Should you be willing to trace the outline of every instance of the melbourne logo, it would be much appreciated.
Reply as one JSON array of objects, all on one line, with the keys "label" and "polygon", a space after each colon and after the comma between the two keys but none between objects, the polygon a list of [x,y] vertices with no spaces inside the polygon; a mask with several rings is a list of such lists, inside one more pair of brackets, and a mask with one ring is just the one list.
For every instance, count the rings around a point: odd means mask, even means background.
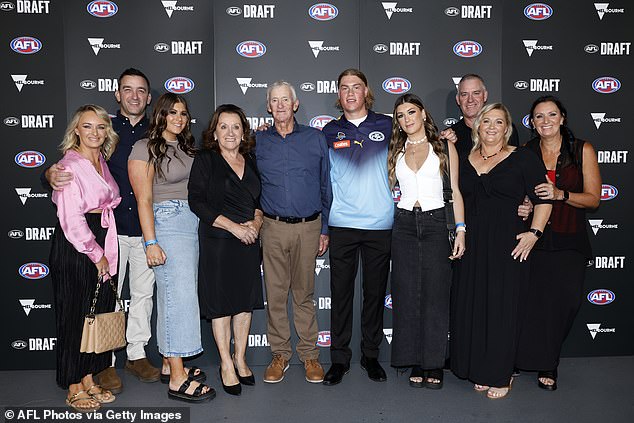
[{"label": "melbourne logo", "polygon": [[316,343],[317,346],[322,347],[330,347],[331,343],[331,338],[330,331],[319,331],[318,335],[318,339]]},{"label": "melbourne logo", "polygon": [[38,39],[33,37],[27,36],[22,36],[13,39],[10,43],[10,46],[13,51],[22,54],[32,54],[36,53],[40,51],[42,47],[42,42]]},{"label": "melbourne logo", "polygon": [[382,82],[382,88],[387,92],[393,94],[402,94],[408,92],[412,87],[411,83],[407,79],[400,77],[391,77],[387,79]]},{"label": "melbourne logo", "polygon": [[602,20],[605,14],[611,14],[618,13],[622,14],[626,11],[622,8],[615,8],[609,9],[609,3],[594,3],[595,8],[598,16],[600,20]]},{"label": "melbourne logo", "polygon": [[590,113],[590,114],[595,125],[597,129],[599,129],[602,123],[621,123],[621,118],[619,117],[607,117],[606,119],[606,113]]},{"label": "melbourne logo", "polygon": [[15,190],[19,198],[23,205],[25,205],[28,199],[33,198],[48,198],[48,193],[31,193],[31,188],[15,188]]},{"label": "melbourne logo", "polygon": [[171,18],[174,11],[183,11],[194,12],[194,6],[188,5],[185,6],[181,5],[177,5],[178,0],[162,0],[161,2],[169,18]]},{"label": "melbourne logo", "polygon": [[35,304],[35,299],[19,299],[19,302],[23,309],[26,315],[29,316],[30,312],[34,309],[51,309],[51,304]]},{"label": "melbourne logo", "polygon": [[587,296],[587,300],[591,303],[597,305],[606,305],[612,303],[615,299],[615,295],[612,291],[605,289],[597,289],[590,292]]},{"label": "melbourne logo", "polygon": [[338,46],[323,46],[324,42],[323,40],[318,40],[314,41],[308,41],[308,43],[315,58],[317,58],[321,51],[339,51],[340,47]]},{"label": "melbourne logo", "polygon": [[268,87],[267,83],[252,83],[252,78],[236,78],[238,84],[243,93],[244,96],[249,88],[266,88]]},{"label": "melbourne logo", "polygon": [[551,17],[553,13],[553,9],[548,4],[542,3],[534,3],[525,7],[524,11],[524,15],[528,18],[532,20],[536,20],[538,21],[545,20]]},{"label": "melbourne logo", "polygon": [[615,186],[607,184],[602,184],[601,193],[601,199],[602,201],[606,201],[611,200],[617,197],[618,193],[618,189]]},{"label": "melbourne logo", "polygon": [[329,122],[334,119],[334,117],[329,115],[320,115],[313,117],[309,122],[309,126],[317,129],[322,130],[325,125]]},{"label": "melbourne logo", "polygon": [[457,56],[462,57],[468,58],[475,57],[481,54],[483,49],[481,45],[477,41],[465,40],[456,43],[453,47],[453,51]]},{"label": "melbourne logo", "polygon": [[319,275],[322,270],[325,269],[330,269],[330,265],[328,264],[326,264],[326,260],[324,259],[316,259],[316,263],[315,272],[316,275]]},{"label": "melbourne logo", "polygon": [[25,84],[26,85],[44,85],[44,80],[37,80],[27,79],[28,75],[24,74],[20,75],[14,75],[12,74],[11,76],[18,91],[20,93]]},{"label": "melbourne logo", "polygon": [[249,58],[257,58],[263,56],[266,52],[266,46],[262,43],[258,41],[248,40],[250,41],[244,41],[240,43],[236,46],[236,50],[238,54],[244,57]]},{"label": "melbourne logo", "polygon": [[594,234],[597,235],[598,231],[601,229],[618,229],[618,224],[603,224],[603,219],[589,219],[588,221]]},{"label": "melbourne logo", "polygon": [[103,18],[107,18],[115,15],[118,11],[118,7],[115,2],[110,1],[98,0],[90,2],[87,6],[87,12],[96,17]]},{"label": "melbourne logo", "polygon": [[181,76],[176,76],[170,78],[166,80],[164,86],[167,91],[178,94],[184,94],[189,92],[193,90],[195,86],[194,81],[189,78]]},{"label": "melbourne logo", "polygon": [[587,323],[586,325],[589,331],[591,337],[594,339],[598,333],[615,333],[615,328],[601,328],[602,323]]},{"label": "melbourne logo", "polygon": [[391,328],[384,328],[383,331],[384,334],[389,345],[392,341],[392,335],[393,329]]},{"label": "melbourne logo", "polygon": [[98,55],[101,49],[120,49],[121,45],[118,43],[104,43],[104,38],[91,38],[87,38],[87,39],[92,49],[96,56]]},{"label": "melbourne logo", "polygon": [[393,302],[391,294],[389,294],[385,296],[384,301],[384,307],[391,310],[393,307]]},{"label": "melbourne logo", "polygon": [[30,262],[22,265],[17,272],[24,278],[33,280],[45,278],[49,273],[49,268],[45,265],[41,263],[34,262]]},{"label": "melbourne logo", "polygon": [[331,20],[336,18],[338,14],[338,9],[334,5],[327,3],[318,3],[310,6],[308,13],[310,17],[316,20],[321,21],[326,21]]},{"label": "melbourne logo", "polygon": [[24,151],[17,154],[14,159],[15,163],[22,167],[29,168],[35,168],[40,166],[44,164],[47,158],[41,153],[37,151],[27,150],[29,151]]},{"label": "melbourne logo", "polygon": [[550,45],[538,45],[538,40],[523,40],[523,43],[529,57],[532,57],[533,52],[536,50],[548,50],[552,51],[554,46]]},{"label": "melbourne logo", "polygon": [[603,76],[605,77],[600,77],[594,80],[592,84],[592,88],[599,93],[606,94],[613,93],[617,91],[621,88],[621,82],[617,79],[613,77],[607,76]]},{"label": "melbourne logo", "polygon": [[413,9],[410,7],[397,7],[398,2],[382,2],[382,5],[387,16],[388,20],[390,20],[393,14],[396,13],[413,13]]}]

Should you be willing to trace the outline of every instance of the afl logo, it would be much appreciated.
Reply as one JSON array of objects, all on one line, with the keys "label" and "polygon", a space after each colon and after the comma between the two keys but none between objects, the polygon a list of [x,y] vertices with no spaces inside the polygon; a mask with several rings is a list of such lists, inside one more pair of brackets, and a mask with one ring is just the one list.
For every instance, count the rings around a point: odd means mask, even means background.
[{"label": "afl logo", "polygon": [[32,54],[36,53],[40,51],[42,47],[41,41],[36,38],[28,36],[22,36],[14,39],[10,42],[10,46],[12,50],[18,53],[23,54]]},{"label": "afl logo", "polygon": [[482,51],[482,46],[478,42],[467,40],[456,43],[453,47],[453,51],[457,56],[462,57],[469,58],[478,56]]},{"label": "afl logo", "polygon": [[529,129],[532,129],[530,122],[530,115],[528,114],[523,117],[522,122],[523,126]]},{"label": "afl logo", "polygon": [[22,265],[19,269],[19,273],[23,278],[32,280],[41,279],[47,276],[49,272],[49,270],[47,266],[43,264],[35,262],[30,262],[32,263],[27,263]]},{"label": "afl logo", "polygon": [[238,16],[242,14],[242,11],[240,7],[235,6],[231,6],[226,9],[226,13],[231,16]]},{"label": "afl logo", "polygon": [[262,43],[258,41],[251,41],[244,41],[240,43],[236,46],[236,50],[238,54],[244,57],[249,58],[257,58],[263,56],[266,52],[266,46]]},{"label": "afl logo", "polygon": [[162,43],[162,42],[154,45],[154,50],[158,52],[163,53],[169,51],[170,48],[168,44],[166,43]]},{"label": "afl logo", "polygon": [[322,130],[325,125],[329,122],[335,118],[329,115],[319,115],[312,118],[309,123],[309,126],[317,129]]},{"label": "afl logo", "polygon": [[316,343],[317,346],[322,347],[330,347],[331,343],[330,331],[319,331],[318,335],[318,339]]},{"label": "afl logo", "polygon": [[391,310],[393,308],[392,303],[392,298],[391,294],[389,294],[385,296],[384,303],[384,307]]},{"label": "afl logo", "polygon": [[387,92],[393,94],[402,94],[408,92],[411,88],[411,83],[407,79],[400,77],[392,77],[385,80],[382,84],[382,88]]},{"label": "afl logo", "polygon": [[309,82],[305,82],[301,84],[300,89],[303,91],[308,92],[313,91],[315,90],[315,86],[313,83]]},{"label": "afl logo", "polygon": [[309,16],[314,19],[320,21],[326,21],[331,20],[336,18],[338,14],[338,9],[333,5],[326,3],[318,3],[310,7],[309,12]]},{"label": "afl logo", "polygon": [[599,93],[606,94],[613,93],[619,90],[621,86],[620,80],[612,77],[606,76],[605,77],[601,77],[594,80],[592,84],[592,88]]},{"label": "afl logo", "polygon": [[605,289],[598,289],[590,292],[587,297],[588,301],[593,304],[598,305],[605,305],[609,304],[615,300],[615,295],[612,291]]},{"label": "afl logo", "polygon": [[18,229],[13,229],[8,232],[8,237],[12,239],[19,239],[23,237],[24,236],[24,232]]},{"label": "afl logo", "polygon": [[189,92],[193,90],[195,85],[193,81],[186,77],[177,76],[170,78],[165,82],[164,86],[167,91],[177,94],[184,94]]},{"label": "afl logo", "polygon": [[87,6],[87,11],[93,16],[101,18],[105,18],[110,17],[114,15],[118,12],[118,6],[114,2],[105,0],[99,0],[90,2]]},{"label": "afl logo", "polygon": [[519,90],[524,90],[528,88],[529,86],[528,82],[527,81],[519,80],[514,83],[514,87]]},{"label": "afl logo", "polygon": [[14,159],[15,163],[22,167],[29,168],[35,168],[40,166],[44,164],[46,160],[45,156],[41,153],[36,151],[24,151],[17,154]]},{"label": "afl logo", "polygon": [[606,201],[614,199],[618,194],[618,189],[614,186],[607,184],[602,184],[601,193],[601,199],[602,201]]},{"label": "afl logo", "polygon": [[450,118],[446,118],[443,122],[444,125],[448,127],[453,125],[457,123],[458,121],[458,119],[452,117]]},{"label": "afl logo", "polygon": [[9,11],[14,10],[15,6],[14,4],[8,1],[4,1],[0,3],[0,11]]},{"label": "afl logo", "polygon": [[19,350],[23,349],[27,347],[27,343],[23,340],[17,340],[12,342],[11,346],[15,349]]},{"label": "afl logo", "polygon": [[599,47],[597,45],[593,44],[589,44],[584,47],[584,51],[587,53],[596,53],[599,51]]},{"label": "afl logo", "polygon": [[20,124],[20,122],[19,118],[11,116],[10,116],[6,118],[3,121],[5,125],[12,127],[16,126]]},{"label": "afl logo", "polygon": [[454,7],[450,7],[446,9],[445,9],[444,13],[448,16],[453,17],[458,16],[460,12],[458,8]]},{"label": "afl logo", "polygon": [[551,17],[553,13],[553,9],[549,5],[542,3],[534,3],[527,6],[524,10],[524,15],[528,18],[532,20],[539,20],[537,21],[545,20]]},{"label": "afl logo", "polygon": [[91,80],[84,80],[80,82],[80,87],[87,90],[91,90],[97,87],[97,83]]},{"label": "afl logo", "polygon": [[376,142],[380,142],[384,140],[385,138],[384,134],[382,132],[378,131],[374,131],[368,134],[370,135],[368,136],[370,140]]},{"label": "afl logo", "polygon": [[384,44],[377,44],[373,46],[374,53],[375,52],[380,54],[385,53],[388,51],[388,47]]}]

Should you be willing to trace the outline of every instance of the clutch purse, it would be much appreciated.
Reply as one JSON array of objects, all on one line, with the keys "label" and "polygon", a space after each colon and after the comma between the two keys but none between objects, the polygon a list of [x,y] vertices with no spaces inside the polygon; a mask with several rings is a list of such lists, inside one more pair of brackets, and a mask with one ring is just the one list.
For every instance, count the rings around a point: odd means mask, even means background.
[{"label": "clutch purse", "polygon": [[119,311],[95,314],[95,308],[102,280],[98,281],[89,314],[85,316],[82,333],[81,341],[80,352],[85,353],[100,353],[121,348],[126,345],[125,332],[125,314],[122,302],[118,295],[117,290],[112,278],[110,278],[110,285],[115,293],[116,299],[119,305]]}]

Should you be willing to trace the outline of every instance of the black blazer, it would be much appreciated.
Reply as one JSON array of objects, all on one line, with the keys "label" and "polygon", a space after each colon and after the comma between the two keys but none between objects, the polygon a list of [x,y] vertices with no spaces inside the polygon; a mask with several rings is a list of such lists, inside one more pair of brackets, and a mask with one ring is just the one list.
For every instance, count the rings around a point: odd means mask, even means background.
[{"label": "black blazer", "polygon": [[[223,230],[212,227],[212,224],[222,212],[225,198],[225,181],[230,175],[225,161],[219,153],[208,149],[197,152],[192,166],[188,183],[188,200],[190,208],[200,219],[199,234],[217,237]],[[257,169],[255,158],[251,153],[244,155],[245,165],[250,167],[255,172],[259,180],[259,173]],[[256,200],[256,208],[260,209],[259,196]]]}]

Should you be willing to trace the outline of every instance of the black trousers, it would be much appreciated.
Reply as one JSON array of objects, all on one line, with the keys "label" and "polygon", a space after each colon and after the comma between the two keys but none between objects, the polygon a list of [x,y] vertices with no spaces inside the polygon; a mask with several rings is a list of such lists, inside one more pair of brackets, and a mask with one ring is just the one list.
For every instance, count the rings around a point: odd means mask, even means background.
[{"label": "black trousers", "polygon": [[347,228],[330,227],[330,239],[331,293],[332,302],[331,315],[331,345],[330,350],[332,363],[348,364],[351,360],[352,352],[349,346],[352,334],[353,316],[353,304],[355,281],[360,255],[362,260],[363,292],[361,319],[362,340],[361,345],[362,354],[370,358],[377,358],[383,335],[383,309],[390,263],[391,241],[391,230],[367,230]]}]

